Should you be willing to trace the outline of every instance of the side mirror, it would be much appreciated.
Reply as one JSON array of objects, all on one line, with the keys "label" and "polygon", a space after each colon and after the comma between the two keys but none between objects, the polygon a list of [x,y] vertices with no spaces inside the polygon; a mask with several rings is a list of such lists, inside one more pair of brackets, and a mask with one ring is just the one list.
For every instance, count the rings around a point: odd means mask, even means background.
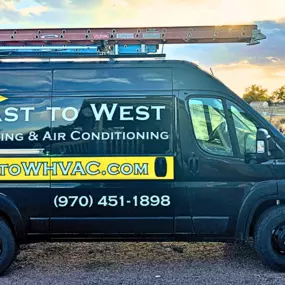
[{"label": "side mirror", "polygon": [[269,148],[270,138],[271,138],[267,130],[265,129],[259,128],[261,129],[258,129],[256,134],[256,138],[253,137],[248,134],[246,134],[244,140],[245,138],[244,144],[245,142],[245,161],[248,163],[260,163],[265,162],[269,160],[270,153]]},{"label": "side mirror", "polygon": [[270,153],[269,148],[269,140],[271,137],[266,129],[262,129],[262,128],[257,130],[256,141],[256,159],[258,163],[261,163],[269,160]]}]

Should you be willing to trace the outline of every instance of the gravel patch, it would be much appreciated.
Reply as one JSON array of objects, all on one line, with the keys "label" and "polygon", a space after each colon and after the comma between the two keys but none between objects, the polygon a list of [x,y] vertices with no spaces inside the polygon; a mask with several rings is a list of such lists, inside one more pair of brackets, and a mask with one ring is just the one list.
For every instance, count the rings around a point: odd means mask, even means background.
[{"label": "gravel patch", "polygon": [[25,245],[21,246],[21,250],[15,262],[0,280],[0,285],[61,284],[101,284],[199,284],[228,284],[267,284],[274,285],[285,284],[285,274],[273,271],[264,266],[255,252],[251,247],[235,244],[213,243],[162,243],[103,242],[85,243],[72,242],[74,243],[42,243]]}]

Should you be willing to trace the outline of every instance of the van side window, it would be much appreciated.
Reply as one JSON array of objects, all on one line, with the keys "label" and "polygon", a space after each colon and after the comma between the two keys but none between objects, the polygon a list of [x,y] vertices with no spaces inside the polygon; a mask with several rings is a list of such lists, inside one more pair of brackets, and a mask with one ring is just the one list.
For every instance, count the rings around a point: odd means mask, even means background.
[{"label": "van side window", "polygon": [[227,101],[228,108],[231,113],[233,120],[239,148],[241,155],[244,155],[245,152],[254,153],[256,152],[256,143],[257,125],[254,121],[254,120],[249,117],[245,111],[235,104],[229,101]]},{"label": "van side window", "polygon": [[221,100],[216,98],[193,98],[189,100],[189,105],[192,122],[196,139],[201,148],[210,153],[218,155],[227,156],[233,156],[233,151],[227,124],[224,110],[223,105]]},{"label": "van side window", "polygon": [[[54,98],[53,105],[65,108],[72,106],[78,110],[78,115],[74,120],[68,122],[60,118],[53,122],[53,133],[65,133],[65,140],[54,140],[51,147],[52,154],[59,155],[92,155],[96,156],[115,155],[171,155],[173,152],[173,115],[172,98],[157,98],[153,97],[133,99],[123,98],[102,99],[94,97],[68,97],[59,97]],[[66,113],[67,118],[74,116],[74,112]]]}]

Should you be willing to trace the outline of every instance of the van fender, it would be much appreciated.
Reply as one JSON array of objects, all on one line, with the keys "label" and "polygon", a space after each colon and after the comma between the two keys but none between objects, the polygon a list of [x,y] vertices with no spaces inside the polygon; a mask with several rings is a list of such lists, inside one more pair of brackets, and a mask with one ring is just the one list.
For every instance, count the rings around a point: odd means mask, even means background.
[{"label": "van fender", "polygon": [[278,200],[278,195],[277,180],[267,181],[257,183],[253,186],[245,196],[241,205],[240,210],[238,216],[236,227],[236,239],[240,241],[247,241],[249,236],[250,226],[253,219],[254,214],[259,206],[263,203],[267,201],[274,200]]},{"label": "van fender", "polygon": [[24,240],[26,236],[26,229],[24,221],[20,212],[15,203],[4,194],[0,192],[0,211],[3,212],[6,217],[9,218],[10,222],[12,223],[13,229],[17,239],[20,240]]}]

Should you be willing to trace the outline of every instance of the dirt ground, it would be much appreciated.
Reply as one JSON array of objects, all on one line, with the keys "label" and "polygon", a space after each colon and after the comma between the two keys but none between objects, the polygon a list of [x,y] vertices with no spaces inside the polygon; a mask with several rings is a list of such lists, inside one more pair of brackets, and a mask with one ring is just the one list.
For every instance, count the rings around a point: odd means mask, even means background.
[{"label": "dirt ground", "polygon": [[285,284],[285,274],[275,272],[264,266],[252,247],[234,244],[212,243],[122,243],[117,242],[109,243],[82,243],[43,243],[24,245],[12,266],[0,280],[1,285],[11,284],[15,285],[36,284],[130,284],[214,284],[220,285],[225,284]]}]

